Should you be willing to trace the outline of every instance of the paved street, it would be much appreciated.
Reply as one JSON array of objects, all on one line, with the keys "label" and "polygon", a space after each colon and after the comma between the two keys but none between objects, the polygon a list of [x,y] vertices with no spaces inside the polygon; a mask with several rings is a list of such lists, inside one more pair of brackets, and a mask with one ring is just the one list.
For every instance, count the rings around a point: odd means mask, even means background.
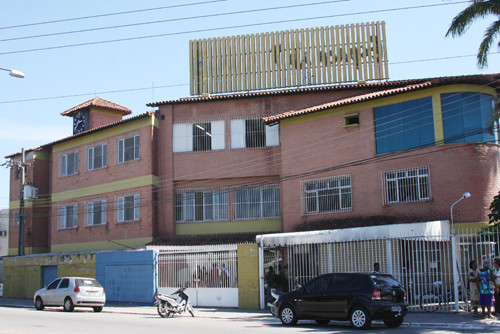
[{"label": "paved street", "polygon": [[[222,318],[214,312],[213,317],[207,312],[203,312],[203,316],[193,318],[188,315],[183,315],[172,318],[162,318],[153,313],[148,314],[140,313],[123,313],[109,312],[95,313],[89,310],[78,310],[72,313],[67,313],[55,308],[39,311],[29,308],[12,308],[0,307],[0,334],[15,333],[38,333],[42,334],[75,333],[107,333],[111,334],[138,333],[159,333],[163,332],[176,333],[236,333],[240,334],[249,333],[308,333],[312,332],[331,333],[360,332],[353,329],[346,323],[342,324],[336,323],[325,326],[319,326],[311,322],[299,322],[298,326],[290,327],[282,326],[279,320],[259,314],[252,313],[244,318]],[[402,326],[401,328],[389,331],[394,333],[429,333],[484,332],[484,330],[463,330],[423,328],[416,328],[408,326]],[[381,324],[376,324],[362,333],[381,333],[389,330]]]},{"label": "paved street", "polygon": [[[195,308],[195,319],[187,314],[166,319],[159,317],[154,306],[113,304],[107,304],[102,313],[95,313],[88,309],[77,309],[72,313],[63,312],[61,308],[48,308],[43,311],[37,311],[33,308],[32,301],[28,299],[12,299],[0,297],[0,334],[23,333],[67,333],[69,328],[74,333],[156,333],[167,330],[171,333],[195,333],[199,334],[212,333],[296,333],[315,332],[342,333],[346,332],[359,333],[351,328],[347,322],[332,322],[326,326],[319,326],[309,321],[300,321],[297,326],[291,327],[282,326],[279,320],[270,316],[267,312],[258,310],[243,310],[227,308]],[[409,313],[401,327],[397,329],[389,329],[379,322],[375,322],[369,330],[362,333],[379,333],[383,332],[400,333],[457,333],[500,332],[500,319],[480,319],[466,313]]]}]

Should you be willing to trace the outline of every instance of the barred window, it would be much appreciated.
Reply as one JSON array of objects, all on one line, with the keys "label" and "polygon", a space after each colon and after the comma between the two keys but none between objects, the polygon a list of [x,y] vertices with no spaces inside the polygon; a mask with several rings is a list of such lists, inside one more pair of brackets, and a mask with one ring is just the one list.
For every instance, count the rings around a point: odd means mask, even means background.
[{"label": "barred window", "polygon": [[339,176],[303,181],[303,200],[305,211],[304,209],[305,214],[348,211],[352,209],[351,184],[351,175],[344,175]]},{"label": "barred window", "polygon": [[390,171],[384,173],[386,195],[385,196],[385,204],[400,203],[421,201],[430,200],[430,190],[429,167],[419,167],[415,168]]},{"label": "barred window", "polygon": [[182,190],[176,193],[176,222],[201,221],[211,221],[228,220],[228,195],[227,191]]},{"label": "barred window", "polygon": [[59,229],[66,229],[73,228],[77,227],[78,211],[78,209],[77,204],[72,204],[68,205],[62,206],[59,209]]},{"label": "barred window", "polygon": [[88,202],[87,205],[87,226],[104,225],[106,224],[106,215],[107,201],[105,200],[97,200],[99,201]]},{"label": "barred window", "polygon": [[251,148],[271,146],[279,146],[279,126],[278,124],[271,126],[265,125],[260,117],[254,119],[241,119],[231,120],[231,148],[235,149],[238,148]]},{"label": "barred window", "polygon": [[60,176],[66,176],[76,174],[78,173],[78,151],[76,151],[71,153],[65,154],[61,156]]},{"label": "barred window", "polygon": [[280,187],[275,186],[274,186],[260,188],[242,189],[235,191],[235,219],[267,219],[278,218],[281,216],[280,207]]},{"label": "barred window", "polygon": [[101,168],[107,166],[107,146],[108,145],[104,144],[88,148],[88,170],[92,170]]},{"label": "barred window", "polygon": [[176,152],[204,151],[217,150],[221,150],[225,149],[225,122],[221,120],[222,121],[203,121],[192,123],[179,123],[173,125],[173,151]]}]

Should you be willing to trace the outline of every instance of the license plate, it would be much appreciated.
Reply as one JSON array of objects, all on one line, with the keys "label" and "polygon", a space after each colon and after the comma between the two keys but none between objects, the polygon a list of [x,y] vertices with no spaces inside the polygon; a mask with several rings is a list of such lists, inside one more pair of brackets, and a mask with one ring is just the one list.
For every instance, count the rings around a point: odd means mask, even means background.
[{"label": "license plate", "polygon": [[401,306],[392,306],[391,309],[392,312],[401,312],[402,309]]}]

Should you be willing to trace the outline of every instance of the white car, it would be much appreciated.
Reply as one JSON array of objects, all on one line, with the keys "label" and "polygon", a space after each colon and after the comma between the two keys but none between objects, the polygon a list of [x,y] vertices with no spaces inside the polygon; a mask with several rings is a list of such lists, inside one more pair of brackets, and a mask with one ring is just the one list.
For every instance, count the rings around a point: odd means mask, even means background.
[{"label": "white car", "polygon": [[66,312],[72,312],[75,307],[92,307],[95,312],[101,312],[105,303],[105,290],[98,281],[92,278],[74,277],[62,277],[55,280],[45,287],[35,292],[33,299],[36,310],[42,310],[47,306],[62,306]]}]

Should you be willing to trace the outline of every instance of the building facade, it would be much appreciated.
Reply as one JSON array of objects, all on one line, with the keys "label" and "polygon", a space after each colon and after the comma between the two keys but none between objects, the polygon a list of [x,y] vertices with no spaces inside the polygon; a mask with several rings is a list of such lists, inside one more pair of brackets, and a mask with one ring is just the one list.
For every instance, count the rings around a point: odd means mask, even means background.
[{"label": "building facade", "polygon": [[[74,119],[74,135],[28,151],[27,183],[38,189],[38,198],[26,203],[26,227],[32,231],[35,227],[46,231],[37,242],[27,240],[27,246],[38,252],[43,249],[54,252],[139,247],[162,240],[196,236],[196,242],[203,243],[213,236],[223,235],[227,238],[245,233],[251,241],[255,234],[325,229],[450,219],[450,206],[467,191],[473,196],[454,209],[455,226],[486,223],[491,201],[500,188],[497,132],[491,123],[500,75],[493,74],[343,85],[197,97],[151,103],[156,111],[124,119],[129,110],[105,100],[92,100],[62,113]],[[9,253],[16,254],[17,241],[15,212],[19,207],[19,182],[13,169],[11,176],[10,236]],[[19,160],[19,153],[7,157]]]}]

